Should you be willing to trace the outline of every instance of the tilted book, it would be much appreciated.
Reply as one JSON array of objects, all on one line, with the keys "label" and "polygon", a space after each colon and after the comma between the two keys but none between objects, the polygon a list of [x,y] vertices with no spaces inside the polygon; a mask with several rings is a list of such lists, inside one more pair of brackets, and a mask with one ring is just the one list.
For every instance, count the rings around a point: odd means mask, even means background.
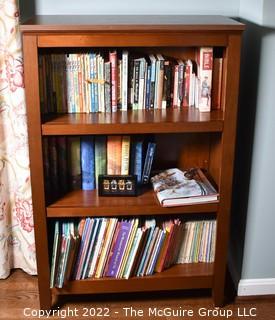
[{"label": "tilted book", "polygon": [[182,171],[176,168],[166,170],[155,176],[151,178],[154,190],[160,203],[163,207],[178,206],[189,204],[195,204],[214,201],[218,200],[218,194],[216,190],[209,181],[202,171],[198,168],[187,171]]}]

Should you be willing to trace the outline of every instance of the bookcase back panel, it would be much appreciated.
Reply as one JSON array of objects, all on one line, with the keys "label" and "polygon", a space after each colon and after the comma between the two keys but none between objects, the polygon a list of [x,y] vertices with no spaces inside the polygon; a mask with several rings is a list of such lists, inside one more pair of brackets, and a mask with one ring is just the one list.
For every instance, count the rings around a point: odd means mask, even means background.
[{"label": "bookcase back panel", "polygon": [[156,157],[155,162],[153,166],[159,169],[164,169],[176,167],[180,168],[185,169],[196,167],[204,168],[208,170],[209,166],[210,138],[210,133],[194,134],[184,134],[180,133],[178,134],[160,134],[155,136],[157,148],[156,151]]},{"label": "bookcase back panel", "polygon": [[221,159],[222,153],[222,149],[221,134],[216,133],[212,133],[210,139],[210,151],[209,164],[209,168],[208,170],[211,176],[214,180],[219,187],[220,185],[220,179],[222,172]]}]

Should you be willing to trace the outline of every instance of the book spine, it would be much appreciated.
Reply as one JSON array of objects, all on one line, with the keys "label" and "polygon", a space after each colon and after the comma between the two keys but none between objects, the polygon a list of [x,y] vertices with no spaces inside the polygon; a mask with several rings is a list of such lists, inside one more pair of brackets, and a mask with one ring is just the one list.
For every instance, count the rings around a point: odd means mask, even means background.
[{"label": "book spine", "polygon": [[94,251],[94,253],[88,276],[90,277],[94,277],[95,275],[96,269],[99,262],[100,255],[102,251],[102,249],[104,242],[104,236],[105,238],[107,228],[109,223],[109,219],[103,218],[102,221],[100,230],[98,236]]},{"label": "book spine", "polygon": [[44,174],[45,187],[46,195],[50,196],[52,192],[51,181],[50,165],[49,148],[49,141],[48,137],[43,137],[42,141],[43,153],[43,162],[44,168],[43,166],[44,172],[43,170]]},{"label": "book spine", "polygon": [[116,277],[118,273],[121,260],[123,256],[128,239],[129,233],[130,233],[131,223],[126,221],[122,221],[120,225],[120,229],[113,249],[113,253],[110,262],[106,275],[106,276],[111,277]]},{"label": "book spine", "polygon": [[58,159],[57,146],[56,137],[49,137],[49,151],[50,167],[51,187],[53,188],[52,192],[54,197],[58,196],[58,195],[60,191],[59,185],[58,168]]},{"label": "book spine", "polygon": [[158,63],[159,67],[158,74],[157,91],[157,101],[156,105],[157,109],[166,108],[166,105],[162,105],[163,92],[164,78],[164,60],[162,56],[161,55],[157,55],[159,60]]},{"label": "book spine", "polygon": [[87,218],[85,223],[85,227],[83,237],[83,244],[81,252],[81,254],[78,259],[78,267],[76,271],[77,271],[75,279],[79,281],[82,277],[83,268],[85,268],[85,267],[87,252],[89,245],[91,235],[94,225],[95,220],[90,218]]},{"label": "book spine", "polygon": [[59,227],[60,229],[59,222],[60,221],[55,221],[55,225],[54,238],[52,253],[51,269],[50,280],[50,288],[54,288],[56,276],[58,264],[58,257],[60,249],[60,234]]},{"label": "book spine", "polygon": [[124,136],[122,137],[121,156],[121,174],[124,175],[128,175],[129,173],[130,152],[130,136]]},{"label": "book spine", "polygon": [[114,237],[115,232],[118,221],[118,219],[116,218],[111,218],[109,224],[105,239],[104,238],[104,242],[102,250],[97,268],[95,275],[96,278],[101,278],[103,275],[106,263],[108,259],[110,250],[111,249],[112,241]]},{"label": "book spine", "polygon": [[213,87],[212,92],[212,109],[221,109],[222,86],[222,84],[223,58],[214,58],[213,63],[213,79],[212,83]]},{"label": "book spine", "polygon": [[95,188],[95,163],[94,142],[94,138],[91,136],[86,136],[81,138],[81,161],[82,183],[82,189],[85,190],[94,190]]},{"label": "book spine", "polygon": [[98,176],[102,174],[106,174],[107,172],[107,151],[106,136],[96,136],[95,139],[95,180],[97,190],[98,188]]},{"label": "book spine", "polygon": [[149,183],[151,171],[153,161],[156,147],[156,143],[149,142],[148,145],[144,166],[142,177],[142,183],[145,184]]},{"label": "book spine", "polygon": [[146,63],[145,59],[140,59],[140,63],[139,78],[139,82],[138,87],[139,85],[138,96],[138,109],[143,109],[144,107],[144,99],[145,81],[145,77],[146,67],[145,63]]},{"label": "book spine", "polygon": [[213,59],[213,48],[211,47],[201,47],[199,50],[199,77],[200,81],[199,96],[199,103],[198,107],[201,112],[209,112],[211,109],[211,99],[212,81]]},{"label": "book spine", "polygon": [[174,79],[173,96],[173,107],[179,107],[178,100],[179,100],[178,97],[178,76],[179,70],[178,72],[179,66],[180,65],[175,65],[174,70]]},{"label": "book spine", "polygon": [[120,175],[121,173],[121,147],[122,145],[121,140],[122,136],[108,136],[107,139],[107,174],[110,175]]},{"label": "book spine", "polygon": [[150,94],[151,84],[150,86],[151,82],[151,65],[148,65],[147,70],[146,84],[145,99],[145,108],[148,109],[150,108]]},{"label": "book spine", "polygon": [[159,231],[155,246],[151,256],[150,259],[148,266],[148,270],[146,271],[146,275],[152,275],[154,271],[155,265],[161,249],[164,238],[164,232],[163,230],[159,230]]},{"label": "book spine", "polygon": [[135,258],[136,257],[140,242],[142,238],[143,233],[141,229],[142,228],[138,228],[134,238],[133,241],[133,243],[128,257],[125,268],[123,274],[123,278],[128,279],[130,275],[131,271]]},{"label": "book spine", "polygon": [[117,60],[117,53],[115,50],[114,52],[110,52],[109,57],[109,58],[111,65],[111,85],[112,83],[111,90],[111,106],[112,112],[116,112],[117,110],[117,96],[118,98],[117,89],[117,82],[118,78],[117,73],[118,73]]},{"label": "book spine", "polygon": [[139,264],[138,267],[136,274],[136,276],[141,276],[141,274],[144,264],[151,241],[154,231],[155,227],[153,226],[149,228],[149,232],[148,237],[146,240],[145,246],[143,252],[142,251],[142,256]]},{"label": "book spine", "polygon": [[72,190],[82,189],[81,188],[81,175],[80,154],[80,138],[78,137],[69,137],[69,149],[68,147],[69,155],[69,163],[70,181],[70,185]]},{"label": "book spine", "polygon": [[120,59],[118,59],[117,70],[118,68],[117,79],[117,106],[118,110],[121,110],[122,102],[122,60]]},{"label": "book spine", "polygon": [[134,62],[134,74],[133,72],[134,78],[134,86],[133,90],[134,94],[133,100],[133,104],[132,108],[135,110],[139,108],[138,101],[139,103],[139,83],[140,65],[140,61],[139,59],[135,59]]},{"label": "book spine", "polygon": [[73,71],[71,59],[70,54],[66,54],[65,57],[65,68],[66,86],[66,92],[67,108],[67,112],[72,114],[74,106],[73,81]]},{"label": "book spine", "polygon": [[132,226],[131,230],[129,234],[129,239],[127,242],[125,251],[120,268],[118,273],[117,278],[122,278],[123,276],[124,271],[126,267],[126,264],[128,260],[133,243],[133,241],[135,237],[138,226],[139,220],[137,219],[135,219],[132,224]]},{"label": "book spine", "polygon": [[191,68],[189,64],[186,64],[185,68],[184,77],[184,93],[182,105],[184,107],[189,107],[190,105],[190,90],[191,72]]},{"label": "book spine", "polygon": [[105,62],[104,65],[104,76],[105,82],[104,86],[105,96],[105,112],[111,112],[111,67],[110,62]]},{"label": "book spine", "polygon": [[155,92],[156,74],[156,60],[154,56],[152,55],[150,55],[151,65],[151,73],[150,90],[150,108],[154,108],[154,102]]},{"label": "book spine", "polygon": [[62,193],[66,193],[68,190],[68,177],[67,158],[67,147],[66,138],[62,136],[57,136],[59,137],[56,137],[57,144],[58,158],[58,171],[60,187]]},{"label": "book spine", "polygon": [[123,51],[122,54],[122,105],[121,110],[123,111],[127,111],[128,99],[128,55],[129,57],[128,51]]},{"label": "book spine", "polygon": [[99,84],[98,82],[99,92],[99,102],[100,100],[99,108],[99,112],[105,112],[105,104],[104,81],[104,61],[103,57],[100,56],[99,59],[98,67],[99,71],[98,78]]},{"label": "book spine", "polygon": [[91,102],[91,106],[90,110],[93,114],[95,111],[95,85],[94,81],[95,77],[94,72],[94,59],[95,55],[94,53],[90,53],[89,55],[90,71],[90,78],[91,82],[90,84]]},{"label": "book spine", "polygon": [[140,184],[142,183],[142,174],[143,156],[143,142],[141,141],[135,141],[133,144],[132,150],[131,154],[132,174],[137,175],[137,183]]},{"label": "book spine", "polygon": [[94,218],[94,223],[92,231],[90,235],[87,251],[83,266],[83,270],[81,275],[81,279],[84,279],[90,276],[90,270],[92,265],[95,252],[95,249],[97,241],[100,231],[102,222],[102,218],[96,218],[95,220]]},{"label": "book spine", "polygon": [[182,106],[184,93],[184,70],[185,68],[184,63],[180,63],[178,69],[178,99],[177,104],[179,107]]}]

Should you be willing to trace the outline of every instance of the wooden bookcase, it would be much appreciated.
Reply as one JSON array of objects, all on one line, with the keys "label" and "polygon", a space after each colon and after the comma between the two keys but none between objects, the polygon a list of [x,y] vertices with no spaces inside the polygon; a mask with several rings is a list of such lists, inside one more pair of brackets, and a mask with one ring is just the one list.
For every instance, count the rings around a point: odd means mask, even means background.
[{"label": "wooden bookcase", "polygon": [[[23,40],[25,84],[27,107],[31,176],[40,300],[41,309],[51,309],[53,295],[151,291],[199,288],[211,288],[215,306],[223,306],[232,187],[238,96],[241,38],[244,25],[228,18],[219,16],[37,16],[21,25]],[[145,51],[154,50],[177,57],[194,58],[194,49],[201,46],[220,47],[224,60],[221,109],[202,114],[195,108],[119,112],[111,114],[60,114],[46,120],[41,116],[40,109],[38,63],[38,56],[41,50],[57,50],[67,52],[76,48],[138,48]],[[159,274],[140,278],[132,278],[128,280],[110,279],[71,281],[61,289],[50,289],[50,261],[48,253],[48,219],[60,217],[89,216],[153,215],[191,215],[194,220],[197,214],[214,215],[217,220],[217,235],[215,264],[204,263],[177,265]],[[157,137],[159,151],[156,161],[160,168],[175,166],[184,168],[198,166],[205,168],[214,179],[219,188],[220,197],[219,202],[170,208],[161,208],[151,190],[138,197],[128,198],[99,198],[96,191],[86,192],[82,190],[71,192],[47,206],[45,201],[42,147],[42,137],[54,135],[119,134],[136,134],[139,133],[153,134]]]}]

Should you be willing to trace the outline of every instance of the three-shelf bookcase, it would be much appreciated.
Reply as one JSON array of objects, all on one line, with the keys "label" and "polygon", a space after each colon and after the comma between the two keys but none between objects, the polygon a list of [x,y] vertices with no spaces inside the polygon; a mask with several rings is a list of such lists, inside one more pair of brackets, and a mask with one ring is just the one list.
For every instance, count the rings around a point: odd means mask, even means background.
[{"label": "three-shelf bookcase", "polygon": [[[151,291],[199,288],[211,288],[215,306],[223,306],[232,187],[238,96],[241,37],[244,25],[228,18],[219,16],[174,16],[37,16],[21,25],[23,40],[25,84],[27,107],[31,176],[40,303],[42,309],[52,308],[52,295]],[[71,50],[84,50],[100,48],[118,48],[137,49],[143,52],[155,51],[177,58],[194,59],[196,47],[209,46],[220,49],[224,63],[222,81],[222,102],[219,110],[203,113],[194,108],[168,108],[164,110],[143,110],[129,111],[107,114],[56,114],[49,118],[44,118],[40,110],[38,55],[45,50],[49,52],[55,51],[67,53]],[[61,289],[50,289],[50,258],[48,252],[49,242],[49,222],[54,218],[94,216],[122,216],[161,215],[192,216],[192,220],[202,214],[206,217],[212,215],[217,219],[217,234],[215,262],[177,265],[157,274],[139,278],[131,278],[127,280],[106,278],[71,281]],[[161,168],[178,167],[182,168],[199,167],[205,168],[216,182],[220,196],[219,201],[208,203],[169,208],[162,208],[150,190],[137,197],[104,198],[97,195],[97,191],[89,191],[75,190],[47,205],[46,200],[43,166],[42,137],[68,135],[152,134],[156,137],[158,150],[155,164]]]}]

